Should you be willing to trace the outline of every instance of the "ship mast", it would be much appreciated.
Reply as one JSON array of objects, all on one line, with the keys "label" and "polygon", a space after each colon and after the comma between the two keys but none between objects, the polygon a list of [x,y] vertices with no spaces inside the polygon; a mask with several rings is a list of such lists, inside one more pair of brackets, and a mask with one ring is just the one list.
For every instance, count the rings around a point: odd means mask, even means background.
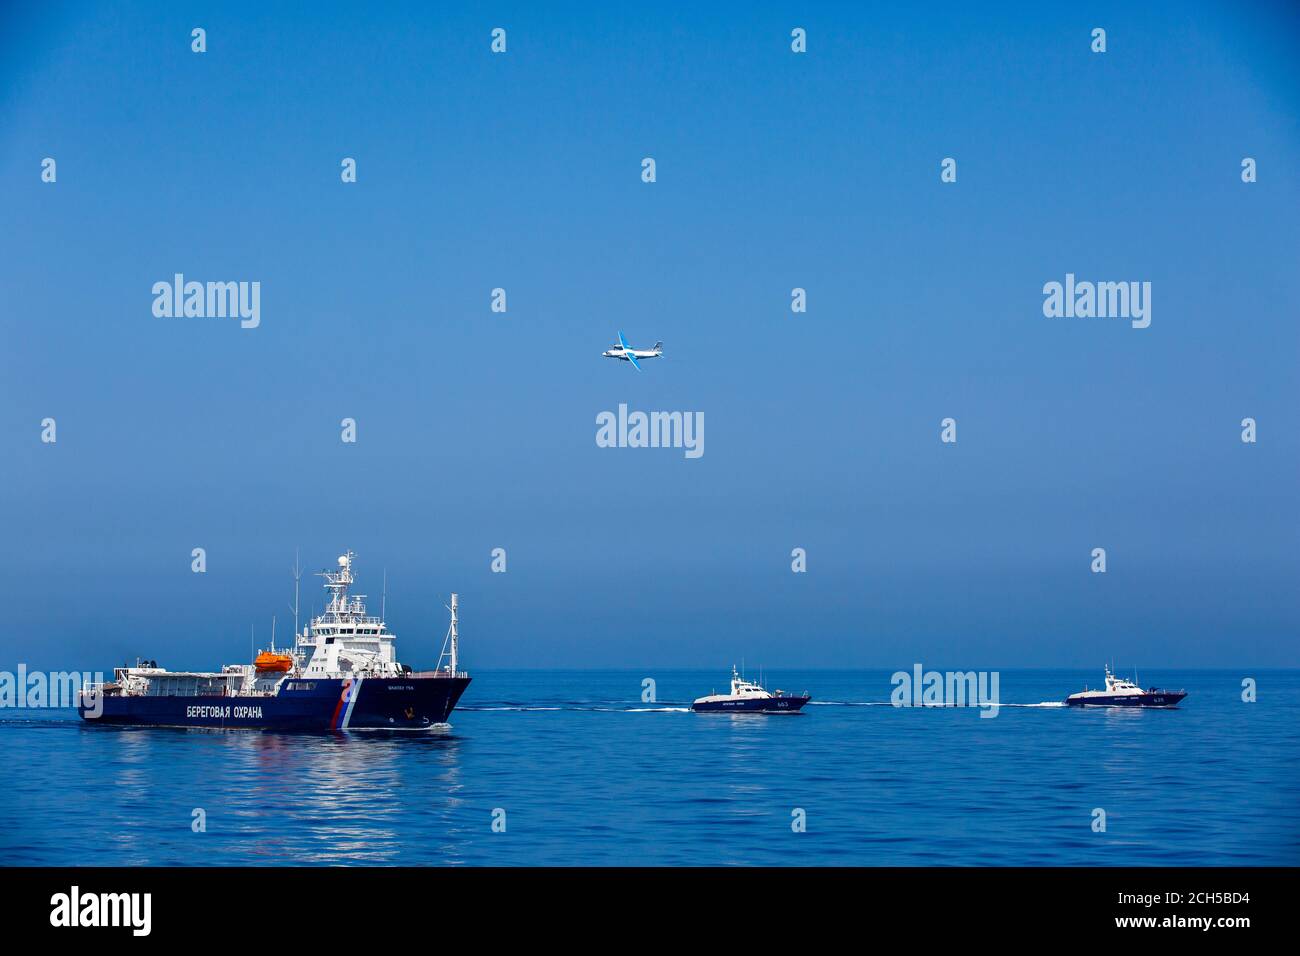
[{"label": "ship mast", "polygon": [[325,613],[341,615],[349,612],[347,589],[354,581],[350,563],[355,556],[350,550],[338,558],[338,572],[323,571],[318,574],[326,580],[325,588],[332,594]]},{"label": "ship mast", "polygon": [[450,631],[450,664],[452,677],[456,676],[458,665],[458,620],[457,616],[458,598],[457,593],[452,593],[450,609],[451,614]]},{"label": "ship mast", "polygon": [[295,595],[293,607],[295,622],[294,632],[296,641],[299,635],[299,587],[301,576],[301,568],[299,562],[299,553],[296,548],[295,555],[295,564],[293,570],[293,575],[295,583]]},{"label": "ship mast", "polygon": [[450,611],[451,617],[449,628],[436,666],[437,672],[441,673],[443,669],[443,660],[449,658],[448,675],[453,677],[457,676],[458,668],[458,597],[457,593],[452,593],[450,605],[444,605]]}]

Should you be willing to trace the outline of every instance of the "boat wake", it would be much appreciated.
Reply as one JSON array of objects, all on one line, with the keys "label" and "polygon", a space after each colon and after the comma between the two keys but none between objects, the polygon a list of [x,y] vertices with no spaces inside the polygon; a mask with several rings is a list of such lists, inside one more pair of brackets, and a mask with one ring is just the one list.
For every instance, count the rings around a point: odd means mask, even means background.
[{"label": "boat wake", "polygon": [[633,708],[623,711],[627,713],[687,713],[691,712],[691,708],[687,707],[655,707],[651,708]]},{"label": "boat wake", "polygon": [[1045,708],[1063,708],[1068,705],[1063,701],[1045,701],[1037,703],[1007,703],[999,705],[1005,707]]},{"label": "boat wake", "polygon": [[883,706],[895,706],[887,701],[829,701],[813,700],[808,702],[807,706],[833,706],[856,707]]},{"label": "boat wake", "polygon": [[469,712],[576,712],[617,713],[671,713],[690,712],[690,707],[681,705],[665,704],[643,707],[631,707],[618,702],[612,701],[607,704],[597,704],[585,702],[575,702],[556,705],[498,704],[471,706],[461,706],[459,710]]},{"label": "boat wake", "polygon": [[[633,713],[688,713],[692,711],[692,707],[661,702],[658,706],[632,707],[613,701],[605,704],[598,704],[586,702],[573,702],[552,705],[508,704],[496,704],[472,706],[461,705],[458,710],[469,712],[556,712]],[[889,701],[854,701],[812,700],[806,706],[855,708],[860,707],[883,707],[901,709],[915,709],[911,707],[900,707]],[[999,703],[998,707],[1031,708],[1062,708],[1068,706],[1062,701],[1043,701],[1036,703]],[[921,709],[957,707],[948,703],[920,704]]]},{"label": "boat wake", "polygon": [[507,705],[505,706],[462,706],[459,710],[473,712],[519,712],[552,711],[590,709],[588,708],[551,706]]}]

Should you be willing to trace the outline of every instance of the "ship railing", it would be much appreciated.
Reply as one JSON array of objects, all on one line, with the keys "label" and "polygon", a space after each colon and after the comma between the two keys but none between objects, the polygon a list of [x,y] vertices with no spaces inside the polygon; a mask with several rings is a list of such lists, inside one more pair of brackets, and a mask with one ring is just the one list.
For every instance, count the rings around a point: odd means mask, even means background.
[{"label": "ship railing", "polygon": [[382,617],[344,611],[328,611],[314,619],[322,621],[327,624],[363,624],[376,625],[384,623]]},{"label": "ship railing", "polygon": [[413,678],[466,678],[470,675],[464,671],[458,671],[453,673],[445,669],[430,671],[413,671],[406,676]]}]

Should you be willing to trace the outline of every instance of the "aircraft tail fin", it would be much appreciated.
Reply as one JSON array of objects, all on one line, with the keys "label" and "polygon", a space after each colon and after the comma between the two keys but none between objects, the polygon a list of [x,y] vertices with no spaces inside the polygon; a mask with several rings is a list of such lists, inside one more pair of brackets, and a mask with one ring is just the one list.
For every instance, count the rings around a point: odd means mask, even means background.
[{"label": "aircraft tail fin", "polygon": [[660,340],[654,344],[653,351],[661,355],[663,351],[663,344]]}]

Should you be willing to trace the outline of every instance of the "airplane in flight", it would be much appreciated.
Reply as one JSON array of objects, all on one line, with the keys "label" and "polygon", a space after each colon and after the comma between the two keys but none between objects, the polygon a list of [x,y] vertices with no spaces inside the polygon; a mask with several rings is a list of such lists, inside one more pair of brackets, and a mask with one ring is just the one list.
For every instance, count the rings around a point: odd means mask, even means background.
[{"label": "airplane in flight", "polygon": [[633,349],[628,346],[621,330],[618,334],[619,345],[602,353],[602,356],[630,362],[634,368],[641,370],[637,359],[647,359],[661,357],[663,353],[663,342],[656,342],[652,349]]}]

